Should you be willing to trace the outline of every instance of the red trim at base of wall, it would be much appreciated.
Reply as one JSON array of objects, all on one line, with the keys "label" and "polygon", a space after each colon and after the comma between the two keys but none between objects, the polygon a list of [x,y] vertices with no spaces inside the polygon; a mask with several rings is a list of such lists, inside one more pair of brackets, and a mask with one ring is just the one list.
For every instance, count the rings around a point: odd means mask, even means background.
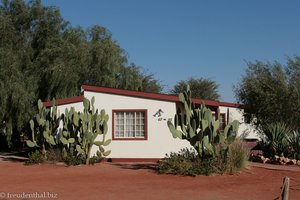
[{"label": "red trim at base of wall", "polygon": [[145,162],[156,163],[160,160],[162,159],[160,158],[105,158],[104,161],[109,162],[115,162],[113,163],[120,162],[129,162],[127,163],[131,162],[129,163],[134,162]]}]

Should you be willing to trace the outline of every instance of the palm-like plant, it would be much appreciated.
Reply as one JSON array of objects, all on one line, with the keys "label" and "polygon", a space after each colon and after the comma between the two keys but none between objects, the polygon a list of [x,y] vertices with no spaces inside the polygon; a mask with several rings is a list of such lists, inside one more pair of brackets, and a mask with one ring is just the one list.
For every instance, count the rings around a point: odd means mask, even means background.
[{"label": "palm-like plant", "polygon": [[295,160],[296,159],[300,159],[300,132],[298,131],[293,131],[293,132],[288,135],[287,134],[287,139],[291,149],[291,153]]},{"label": "palm-like plant", "polygon": [[290,135],[291,130],[290,129],[285,123],[280,122],[277,122],[266,125],[267,126],[263,129],[264,131],[265,140],[263,141],[265,149],[265,153],[272,157],[272,156],[285,154],[288,152],[288,148],[289,144],[287,135]]}]

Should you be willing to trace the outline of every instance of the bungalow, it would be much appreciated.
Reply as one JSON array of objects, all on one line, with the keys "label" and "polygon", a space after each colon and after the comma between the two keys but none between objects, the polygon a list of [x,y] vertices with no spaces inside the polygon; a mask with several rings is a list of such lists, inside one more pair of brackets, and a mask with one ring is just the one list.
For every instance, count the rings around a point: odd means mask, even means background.
[{"label": "bungalow", "polygon": [[[65,108],[69,108],[73,107],[79,111],[83,111],[83,99],[86,98],[88,99],[95,98],[95,107],[99,110],[104,109],[109,114],[108,129],[107,137],[113,140],[107,148],[111,150],[109,158],[115,161],[151,161],[160,159],[164,157],[166,153],[177,152],[181,149],[187,147],[191,147],[187,141],[173,138],[167,126],[167,120],[173,120],[176,110],[176,106],[178,102],[178,96],[154,93],[150,93],[135,91],[86,85],[82,85],[82,96],[78,96],[74,97],[56,100],[57,105],[60,113],[64,112]],[[233,120],[238,120],[240,124],[238,135],[246,139],[254,139],[258,138],[255,131],[254,127],[244,122],[243,117],[243,110],[242,106],[238,104],[209,100],[197,99],[193,99],[194,104],[200,104],[203,102],[216,114],[220,113],[220,129],[224,128],[226,124],[226,119]],[[48,107],[52,105],[52,101],[44,102],[44,105]],[[92,152],[96,152],[97,148],[92,148]]]}]

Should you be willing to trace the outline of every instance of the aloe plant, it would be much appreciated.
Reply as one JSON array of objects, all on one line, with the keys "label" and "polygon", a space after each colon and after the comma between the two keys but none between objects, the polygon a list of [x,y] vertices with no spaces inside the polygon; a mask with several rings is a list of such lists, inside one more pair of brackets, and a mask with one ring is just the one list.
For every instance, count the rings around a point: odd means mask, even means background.
[{"label": "aloe plant", "polygon": [[264,137],[262,142],[265,154],[272,157],[276,155],[280,155],[285,154],[288,152],[288,146],[289,146],[287,137],[291,132],[290,128],[284,123],[280,122],[273,122],[275,123],[267,124],[263,129],[263,133]]},{"label": "aloe plant", "polygon": [[290,151],[292,152],[290,152],[294,158],[294,159],[298,159],[299,161],[300,157],[300,132],[298,131],[295,131],[291,132],[291,133],[287,135],[287,139],[289,144],[291,148]]}]

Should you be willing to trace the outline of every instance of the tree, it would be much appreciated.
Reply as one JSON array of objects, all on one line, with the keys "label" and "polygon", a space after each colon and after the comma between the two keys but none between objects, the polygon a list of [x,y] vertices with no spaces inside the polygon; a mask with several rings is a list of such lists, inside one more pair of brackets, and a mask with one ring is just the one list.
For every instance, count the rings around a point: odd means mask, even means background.
[{"label": "tree", "polygon": [[[64,98],[80,94],[80,85],[85,84],[137,90],[143,91],[149,88],[161,88],[160,84],[154,77],[143,74],[139,68],[134,68],[130,65],[128,65],[126,52],[112,38],[112,34],[105,28],[99,25],[96,25],[85,31],[80,27],[74,28],[68,22],[63,19],[58,8],[43,6],[40,0],[25,1],[21,0],[3,0],[0,4],[0,108],[0,132],[1,136],[5,135],[9,142],[14,134],[16,141],[21,133],[28,131],[28,122],[33,116],[36,110],[35,106],[38,99],[44,101],[48,101],[54,98]],[[125,85],[120,83],[120,77],[127,77],[127,81]],[[128,77],[136,77],[132,80]]]},{"label": "tree", "polygon": [[139,67],[132,63],[131,65],[123,69],[123,71],[119,74],[118,81],[119,85],[116,87],[125,89],[134,90],[148,92],[152,92],[157,93],[162,92],[163,88],[163,87],[158,80],[154,78],[154,74],[145,72],[146,71],[143,72],[141,67]]},{"label": "tree", "polygon": [[187,87],[188,84],[189,86],[193,96],[191,97],[196,98],[213,100],[217,100],[221,97],[220,96],[218,92],[218,86],[215,81],[209,79],[201,78],[199,78],[197,79],[192,77],[187,80],[182,80],[178,82],[177,83],[173,88],[170,93],[174,95],[178,95],[183,92],[184,92]]},{"label": "tree", "polygon": [[300,129],[300,117],[299,119],[300,110],[300,57],[289,58],[286,67],[277,62],[271,63],[265,63],[258,61],[254,63],[247,63],[248,67],[246,73],[235,87],[235,93],[238,101],[246,106],[246,119],[251,120],[255,118],[256,125],[264,125],[276,122],[283,122],[296,129]]},{"label": "tree", "polygon": [[110,32],[106,28],[96,25],[87,31],[87,36],[88,40],[87,40],[89,52],[88,53],[88,60],[86,73],[84,74],[82,82],[87,84],[104,86],[109,87],[116,87],[117,83],[117,76],[122,70],[126,66],[127,58],[125,52],[116,42],[112,40]]}]

